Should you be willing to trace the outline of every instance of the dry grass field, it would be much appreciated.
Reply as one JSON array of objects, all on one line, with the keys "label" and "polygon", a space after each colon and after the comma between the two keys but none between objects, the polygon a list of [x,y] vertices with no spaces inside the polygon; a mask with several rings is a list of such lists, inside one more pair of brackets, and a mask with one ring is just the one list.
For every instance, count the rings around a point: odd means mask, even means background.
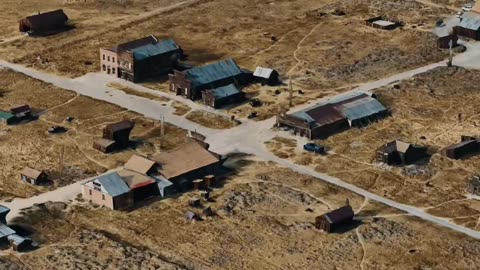
[{"label": "dry grass field", "polygon": [[[170,149],[182,143],[186,136],[186,131],[166,123],[165,130],[165,135],[161,137],[160,123],[153,121],[109,103],[98,101],[67,91],[8,70],[0,70],[1,91],[0,109],[8,110],[14,104],[29,104],[40,116],[39,120],[17,125],[0,127],[0,151],[2,155],[0,162],[1,171],[0,176],[0,196],[14,196],[25,197],[89,177],[122,164],[134,153],[151,154]],[[127,150],[106,155],[92,148],[93,140],[101,136],[103,127],[107,124],[122,120],[123,119],[132,119],[137,123],[131,135],[135,147]],[[21,183],[19,172],[25,166],[29,166],[46,171],[53,181],[52,185],[41,187],[37,187]],[[67,133],[54,135],[48,134],[47,129],[60,124],[68,129]],[[61,176],[59,166],[62,149],[64,149],[64,167]],[[73,117],[73,121],[69,123],[64,120],[68,117]]]},{"label": "dry grass field", "polygon": [[191,121],[199,124],[206,127],[214,129],[228,129],[237,126],[239,122],[232,120],[226,116],[221,115],[205,111],[200,110],[196,110],[191,112],[184,117]]},{"label": "dry grass field", "polygon": [[[318,172],[324,172],[396,201],[423,207],[433,214],[452,219],[467,227],[479,229],[478,222],[480,215],[480,202],[466,197],[466,185],[468,177],[479,173],[480,156],[475,156],[462,160],[451,160],[437,153],[441,148],[459,142],[461,135],[479,136],[480,112],[476,106],[480,89],[475,79],[480,75],[479,71],[471,71],[460,68],[452,68],[442,67],[399,83],[396,87],[388,86],[375,92],[380,100],[390,108],[392,116],[362,129],[352,129],[318,142],[331,150],[327,156],[316,156],[296,149],[296,143],[285,139],[281,140],[277,138],[266,145],[276,155],[283,158],[289,158],[300,164],[314,166]],[[429,147],[429,152],[433,155],[430,160],[417,166],[391,167],[379,164],[375,160],[375,152],[381,145],[397,139]]]},{"label": "dry grass field", "polygon": [[[322,0],[316,1],[304,0],[267,2],[258,0],[222,0],[210,1],[206,0],[159,14],[151,13],[154,7],[158,9],[178,2],[164,1],[133,0],[124,8],[113,0],[105,0],[98,4],[78,2],[64,5],[78,29],[46,38],[22,38],[0,43],[0,58],[28,65],[45,71],[74,77],[99,70],[98,48],[105,47],[151,34],[155,34],[161,38],[174,38],[184,49],[191,64],[200,65],[226,58],[234,58],[241,67],[253,70],[258,65],[278,69],[285,83],[289,74],[293,76],[295,91],[295,103],[300,104],[315,98],[344,91],[357,83],[368,81],[444,59],[445,53],[435,48],[435,37],[429,32],[436,20],[446,14],[451,14],[451,10],[423,4],[413,0]],[[247,104],[231,110],[232,114],[243,117],[256,110],[260,119],[268,118],[286,107],[287,93],[284,87],[264,87],[253,85],[245,89],[249,97],[263,100],[265,107],[253,109]],[[376,15],[386,15],[400,19],[405,23],[404,27],[391,31],[376,30],[365,25],[364,20]],[[33,0],[14,2],[4,6],[13,13],[18,12],[18,5],[28,6]],[[159,82],[145,84],[165,92],[165,78],[159,78]],[[1,24],[10,25],[11,18]],[[133,15],[145,10],[150,10],[139,15]],[[343,11],[346,15],[339,15],[337,11]],[[31,9],[37,8],[33,3]]]},{"label": "dry grass field", "polygon": [[[212,202],[203,202],[202,207],[195,209],[187,207],[187,200],[196,194],[191,192],[164,200],[146,202],[144,206],[131,212],[117,212],[91,206],[80,201],[70,206],[58,202],[35,206],[25,211],[25,215],[12,222],[32,232],[32,236],[40,245],[39,249],[18,257],[14,254],[0,258],[0,265],[24,267],[31,269],[346,269],[475,269],[479,262],[480,246],[478,242],[408,216],[379,204],[364,200],[356,195],[312,178],[250,158],[238,156],[226,163],[235,171],[222,182],[220,187],[214,189]],[[315,216],[344,204],[347,197],[360,219],[355,225],[339,233],[327,234],[315,229],[312,224]],[[199,213],[210,205],[216,215],[194,223],[187,222],[183,215],[189,210]]]}]

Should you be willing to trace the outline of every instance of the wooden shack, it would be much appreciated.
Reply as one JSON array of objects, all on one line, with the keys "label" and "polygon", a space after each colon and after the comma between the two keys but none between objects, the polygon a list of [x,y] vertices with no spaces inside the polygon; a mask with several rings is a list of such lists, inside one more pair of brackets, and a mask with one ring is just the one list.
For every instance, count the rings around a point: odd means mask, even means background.
[{"label": "wooden shack", "polygon": [[32,117],[32,111],[29,105],[23,104],[25,105],[17,105],[10,108],[10,112],[15,118],[19,120]]},{"label": "wooden shack", "polygon": [[228,86],[221,87],[214,89],[206,90],[202,92],[202,100],[204,104],[213,108],[219,108],[225,105],[230,104],[236,103],[240,102],[245,99],[245,93],[241,91],[233,84],[229,84]]},{"label": "wooden shack", "polygon": [[458,36],[461,36],[469,38],[476,40],[480,40],[480,14],[472,11],[473,12],[468,12],[462,15],[460,19],[460,21],[457,25],[453,27],[453,33]]},{"label": "wooden shack", "polygon": [[379,16],[365,20],[366,25],[379,29],[386,30],[392,30],[402,25],[401,22],[391,19],[382,16]]},{"label": "wooden shack", "polygon": [[346,225],[352,222],[354,216],[354,212],[350,205],[347,205],[315,218],[315,227],[326,232],[333,232],[337,230],[342,226]]},{"label": "wooden shack", "polygon": [[134,121],[124,120],[119,122],[107,125],[103,130],[103,139],[111,140],[115,142],[115,148],[120,149],[127,148],[130,144],[130,134],[135,125]]},{"label": "wooden shack", "polygon": [[20,20],[19,23],[19,32],[25,32],[31,35],[45,35],[52,34],[63,31],[67,28],[68,17],[61,8],[57,10],[51,11],[43,13],[39,13],[36,15],[29,16]]},{"label": "wooden shack", "polygon": [[474,140],[467,140],[462,142],[448,146],[444,148],[440,151],[442,155],[452,159],[460,159],[464,157],[475,153],[479,151],[479,145],[478,141]]},{"label": "wooden shack", "polygon": [[26,183],[28,183],[34,185],[39,185],[44,184],[47,182],[48,178],[45,172],[34,169],[29,167],[25,167],[21,172],[21,180]]},{"label": "wooden shack", "polygon": [[412,164],[422,159],[427,157],[427,152],[428,148],[414,145],[398,140],[386,144],[382,145],[377,151],[377,160],[386,164],[391,165],[395,165]]},{"label": "wooden shack", "polygon": [[276,70],[270,68],[258,67],[257,67],[253,74],[255,81],[260,83],[263,85],[267,85],[274,86],[279,84],[280,83],[279,74]]}]

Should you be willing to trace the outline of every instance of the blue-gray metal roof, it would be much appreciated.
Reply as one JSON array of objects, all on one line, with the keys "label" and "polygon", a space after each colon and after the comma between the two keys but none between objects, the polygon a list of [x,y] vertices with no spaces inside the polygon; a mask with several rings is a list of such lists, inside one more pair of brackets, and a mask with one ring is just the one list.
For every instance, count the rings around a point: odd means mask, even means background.
[{"label": "blue-gray metal roof", "polygon": [[29,240],[30,240],[29,238],[25,238],[20,236],[17,234],[12,234],[7,237],[8,240],[16,244],[17,245],[19,245],[23,243],[24,241]]},{"label": "blue-gray metal roof", "polygon": [[10,212],[10,208],[6,207],[7,206],[0,205],[0,214],[7,213],[9,213]]},{"label": "blue-gray metal roof", "polygon": [[105,175],[103,175],[97,178],[98,181],[102,186],[107,194],[113,197],[121,195],[129,192],[131,190],[130,189],[123,179],[120,176],[117,172],[113,172]]},{"label": "blue-gray metal roof", "polygon": [[6,119],[6,120],[10,119],[14,117],[14,115],[8,112],[2,111],[0,111],[0,119]]},{"label": "blue-gray metal roof", "polygon": [[189,70],[185,71],[186,77],[192,82],[193,86],[207,85],[211,83],[231,77],[238,76],[244,72],[241,70],[233,59],[229,59],[221,61],[215,63],[200,67],[193,68]]},{"label": "blue-gray metal roof", "polygon": [[239,93],[241,91],[233,84],[229,84],[229,85],[210,90],[216,99],[220,99],[222,98],[231,96]]},{"label": "blue-gray metal roof", "polygon": [[151,57],[180,49],[178,45],[174,40],[170,39],[168,40],[163,40],[156,43],[152,43],[141,46],[137,48],[132,49],[133,55],[134,53],[135,60],[142,60]]},{"label": "blue-gray metal roof", "polygon": [[14,230],[9,227],[5,225],[0,223],[0,238],[1,238],[17,233]]},{"label": "blue-gray metal roof", "polygon": [[341,112],[346,116],[348,120],[352,121],[365,118],[379,113],[387,111],[387,109],[377,100],[371,97],[364,97],[366,98],[359,99],[352,102],[341,105],[340,108]]},{"label": "blue-gray metal roof", "polygon": [[165,188],[173,185],[173,183],[168,180],[167,180],[163,178],[159,178],[155,177],[157,185],[160,189],[164,189]]},{"label": "blue-gray metal roof", "polygon": [[480,14],[479,14],[472,12],[467,12],[461,16],[461,20],[458,26],[468,29],[476,31],[479,30],[480,26]]}]

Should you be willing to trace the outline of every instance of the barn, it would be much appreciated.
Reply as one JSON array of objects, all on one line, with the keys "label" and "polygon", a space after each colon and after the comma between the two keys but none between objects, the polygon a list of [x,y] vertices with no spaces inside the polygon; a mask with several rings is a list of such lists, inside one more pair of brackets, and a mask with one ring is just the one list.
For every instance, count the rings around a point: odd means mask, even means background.
[{"label": "barn", "polygon": [[99,205],[104,206],[113,210],[122,210],[129,209],[134,206],[133,194],[128,186],[117,172],[112,172],[100,176],[82,185],[82,196],[87,200]]},{"label": "barn", "polygon": [[202,98],[202,91],[209,89],[214,89],[232,84],[239,86],[248,84],[251,80],[251,73],[241,70],[240,68],[233,59],[229,59],[221,61],[215,63],[200,67],[193,68],[185,71],[174,70],[174,74],[169,74],[170,87],[170,91],[174,92],[178,95],[181,95],[188,99],[195,100]]},{"label": "barn", "polygon": [[279,84],[280,82],[279,77],[279,73],[275,70],[270,68],[258,67],[257,67],[253,74],[255,80],[263,85],[267,85],[274,86]]},{"label": "barn", "polygon": [[334,232],[343,226],[347,225],[353,221],[354,213],[353,209],[350,205],[346,205],[342,207],[320,216],[315,218],[315,227],[320,230],[327,232]]},{"label": "barn", "polygon": [[134,82],[138,82],[146,79],[152,76],[166,74],[177,66],[178,62],[183,56],[183,50],[173,39],[160,40],[153,35],[149,36],[118,45],[112,48],[104,48],[100,49],[100,58],[101,72],[110,75]]},{"label": "barn", "polygon": [[245,99],[245,93],[241,91],[233,84],[229,84],[229,85],[210,90],[206,90],[202,92],[202,100],[204,104],[213,108],[219,108],[225,105],[230,104],[236,103],[240,102]]},{"label": "barn", "polygon": [[19,31],[27,33],[30,35],[47,35],[57,33],[63,31],[67,28],[68,17],[61,8],[57,10],[51,11],[30,16],[24,18],[19,21]]},{"label": "barn", "polygon": [[276,126],[288,128],[293,130],[295,134],[311,139],[324,138],[336,133],[343,131],[351,127],[361,127],[369,124],[388,115],[388,110],[377,100],[373,97],[363,92],[354,92],[337,96],[327,101],[301,111],[289,114],[282,114],[277,116],[276,122]]},{"label": "barn", "polygon": [[404,165],[412,164],[426,157],[428,148],[414,145],[398,140],[396,140],[389,143],[385,144],[377,150],[377,160],[386,164],[391,165]]}]

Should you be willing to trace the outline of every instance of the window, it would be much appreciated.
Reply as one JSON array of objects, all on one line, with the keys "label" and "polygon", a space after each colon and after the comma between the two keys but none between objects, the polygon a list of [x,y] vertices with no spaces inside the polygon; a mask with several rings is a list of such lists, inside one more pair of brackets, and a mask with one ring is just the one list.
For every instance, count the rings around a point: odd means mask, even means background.
[{"label": "window", "polygon": [[90,197],[92,194],[92,190],[90,188],[89,193]]},{"label": "window", "polygon": [[110,61],[110,56],[107,57],[108,61]]},{"label": "window", "polygon": [[102,194],[102,200],[105,200],[105,196],[106,195]]},{"label": "window", "polygon": [[115,68],[112,68],[112,74],[115,74],[116,70]]},{"label": "window", "polygon": [[188,96],[188,88],[185,88],[185,96]]},{"label": "window", "polygon": [[112,62],[115,63],[115,57],[112,57]]},{"label": "window", "polygon": [[102,65],[102,70],[105,71],[106,71],[106,65]]},{"label": "window", "polygon": [[105,55],[103,53],[102,57],[103,55],[103,60],[105,60]]}]

